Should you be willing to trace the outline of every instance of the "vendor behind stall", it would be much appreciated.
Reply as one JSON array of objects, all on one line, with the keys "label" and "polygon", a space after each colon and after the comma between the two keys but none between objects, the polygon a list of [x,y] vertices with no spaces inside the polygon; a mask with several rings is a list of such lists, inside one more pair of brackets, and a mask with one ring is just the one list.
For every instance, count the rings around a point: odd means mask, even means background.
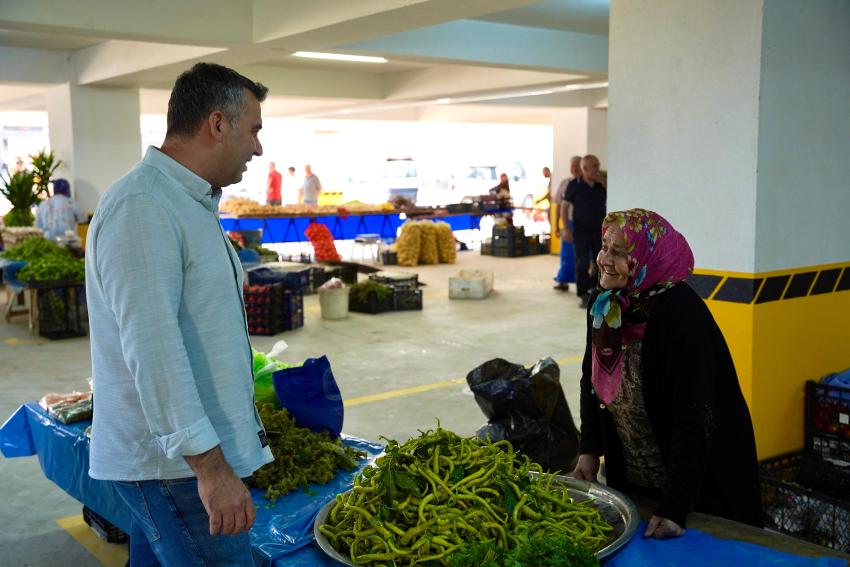
[{"label": "vendor behind stall", "polygon": [[588,336],[581,377],[581,452],[574,474],[576,478],[596,481],[601,456],[605,455],[607,483],[614,488],[653,499],[658,502],[644,535],[660,539],[682,535],[688,512],[697,511],[761,527],[762,521],[758,467],[752,422],[725,339],[702,299],[685,282],[695,263],[688,242],[660,214],[640,209],[607,214],[602,225],[602,247],[598,256],[599,286],[592,294],[588,320]]},{"label": "vendor behind stall", "polygon": [[71,198],[70,183],[65,179],[55,179],[53,183],[53,196],[40,204],[37,211],[35,223],[37,228],[44,230],[44,236],[52,240],[64,236],[67,230],[76,232],[76,224],[86,222],[86,217],[82,215],[76,203]]}]

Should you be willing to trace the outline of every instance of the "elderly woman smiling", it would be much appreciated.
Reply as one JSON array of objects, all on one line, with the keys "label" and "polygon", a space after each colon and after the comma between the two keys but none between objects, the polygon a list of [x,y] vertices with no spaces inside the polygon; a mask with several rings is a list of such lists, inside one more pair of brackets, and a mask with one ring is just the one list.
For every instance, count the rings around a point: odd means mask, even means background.
[{"label": "elderly woman smiling", "polygon": [[581,380],[581,453],[573,476],[595,482],[603,454],[608,486],[658,502],[644,535],[662,539],[683,534],[688,513],[695,510],[761,527],[762,521],[756,451],[751,419],[726,342],[704,302],[684,281],[693,270],[693,255],[685,238],[657,213],[640,209],[607,214],[602,227],[602,247],[598,256],[599,286],[592,296],[588,317],[588,335]]}]

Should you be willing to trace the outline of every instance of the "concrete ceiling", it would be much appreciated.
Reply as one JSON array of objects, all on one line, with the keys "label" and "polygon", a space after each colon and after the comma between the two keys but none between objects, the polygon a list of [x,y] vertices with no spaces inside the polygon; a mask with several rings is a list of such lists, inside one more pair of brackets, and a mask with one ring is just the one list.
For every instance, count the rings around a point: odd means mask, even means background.
[{"label": "concrete ceiling", "polygon": [[[271,116],[385,116],[414,115],[421,119],[452,119],[456,116],[492,116],[516,114],[518,121],[535,121],[558,106],[607,105],[605,92],[582,97],[569,92],[540,98],[517,95],[580,83],[606,80],[609,0],[286,0],[183,0],[176,2],[169,0],[1,0],[0,19],[0,110],[28,110],[44,108],[44,93],[52,85],[68,82],[85,86],[141,89],[142,112],[165,113],[167,94],[176,76],[197,61],[213,61],[232,67],[270,87],[272,95],[263,112]],[[291,54],[298,50],[377,55],[389,60],[385,65],[301,59]],[[466,113],[447,108],[446,99],[480,106],[480,97],[489,107]],[[440,101],[442,107],[424,110]]]}]

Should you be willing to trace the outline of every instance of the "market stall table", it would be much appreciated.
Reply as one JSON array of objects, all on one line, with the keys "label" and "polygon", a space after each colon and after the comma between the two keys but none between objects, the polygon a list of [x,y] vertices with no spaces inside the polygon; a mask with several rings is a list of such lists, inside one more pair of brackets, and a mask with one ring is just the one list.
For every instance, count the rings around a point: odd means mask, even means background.
[{"label": "market stall table", "polygon": [[[724,565],[767,565],[837,567],[847,565],[848,556],[807,542],[711,516],[690,514],[688,529],[684,537],[666,541],[644,539],[639,535],[605,564],[612,567],[665,564],[694,567]],[[0,429],[0,449],[7,458],[37,455],[45,476],[73,497],[124,531],[129,531],[129,515],[107,482],[91,479],[88,475],[89,438],[85,434],[89,421],[65,425],[54,420],[35,403],[21,405]],[[250,533],[255,559],[260,565],[298,567],[339,565],[323,554],[312,538],[312,520],[324,503],[350,487],[355,472],[337,474],[331,483],[321,486],[312,485],[309,492],[290,493],[272,505],[262,497],[262,491],[254,489],[252,495],[257,506],[257,520]],[[345,443],[368,452],[370,461],[381,452],[382,447],[361,439],[344,437]],[[652,510],[638,500],[645,517]],[[643,524],[637,533],[642,534]]]},{"label": "market stall table", "polygon": [[[0,429],[0,449],[6,458],[37,455],[44,475],[71,496],[126,533],[131,529],[129,513],[112,488],[111,483],[90,478],[88,474],[90,439],[84,434],[91,421],[83,421],[67,425],[54,420],[37,403],[28,403],[21,406]],[[326,502],[349,487],[355,474],[382,451],[382,446],[360,439],[342,436],[345,444],[367,452],[368,456],[355,471],[340,473],[327,485],[311,485],[307,491],[293,492],[281,498],[273,505],[263,497],[264,490],[252,489],[251,493],[257,508],[257,519],[250,533],[256,564],[266,566],[330,566],[335,564],[315,546],[312,533],[313,517]]]}]

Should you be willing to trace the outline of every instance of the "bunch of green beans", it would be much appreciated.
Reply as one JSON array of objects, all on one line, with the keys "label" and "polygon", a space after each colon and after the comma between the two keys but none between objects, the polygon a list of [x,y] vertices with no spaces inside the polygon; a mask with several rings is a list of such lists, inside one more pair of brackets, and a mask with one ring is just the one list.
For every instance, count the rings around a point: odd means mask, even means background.
[{"label": "bunch of green beans", "polygon": [[530,476],[530,472],[542,473],[541,466],[514,452],[508,441],[491,442],[473,438],[463,438],[438,426],[435,431],[428,431],[402,444],[386,439],[386,452],[356,478],[352,491],[338,495],[326,523],[319,528],[336,550],[358,565],[448,565],[450,555],[466,543],[487,542],[508,551],[534,535],[566,535],[576,544],[595,552],[606,544],[612,528],[591,503],[573,501],[565,486],[553,481],[554,475]]}]

